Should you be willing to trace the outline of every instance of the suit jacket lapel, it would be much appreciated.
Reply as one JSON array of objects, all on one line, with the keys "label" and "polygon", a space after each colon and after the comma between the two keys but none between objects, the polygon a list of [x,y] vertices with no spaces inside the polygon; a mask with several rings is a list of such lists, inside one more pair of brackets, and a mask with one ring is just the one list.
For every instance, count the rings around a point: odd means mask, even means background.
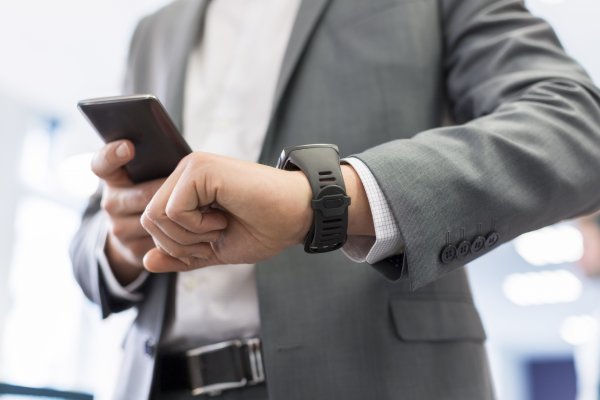
[{"label": "suit jacket lapel", "polygon": [[327,4],[331,0],[302,0],[298,12],[282,64],[275,95],[275,105],[279,104],[285,90],[314,29]]},{"label": "suit jacket lapel", "polygon": [[272,152],[270,147],[272,140],[274,119],[279,108],[287,87],[318,21],[331,0],[302,0],[298,12],[290,37],[286,52],[284,56],[276,89],[272,111],[265,141],[260,159],[261,162],[268,162]]}]

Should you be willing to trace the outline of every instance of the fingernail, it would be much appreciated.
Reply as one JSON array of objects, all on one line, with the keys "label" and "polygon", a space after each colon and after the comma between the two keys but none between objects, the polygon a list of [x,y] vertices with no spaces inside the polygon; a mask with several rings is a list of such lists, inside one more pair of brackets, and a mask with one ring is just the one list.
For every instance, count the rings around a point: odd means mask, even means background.
[{"label": "fingernail", "polygon": [[129,156],[129,151],[128,147],[126,143],[123,143],[119,145],[116,150],[116,155],[120,158],[125,158]]}]

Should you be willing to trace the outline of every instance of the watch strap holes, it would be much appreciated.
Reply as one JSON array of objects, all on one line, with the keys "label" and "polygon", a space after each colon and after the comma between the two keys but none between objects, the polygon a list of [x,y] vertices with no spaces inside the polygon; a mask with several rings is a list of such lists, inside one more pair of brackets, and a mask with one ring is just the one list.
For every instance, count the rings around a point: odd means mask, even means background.
[{"label": "watch strap holes", "polygon": [[322,177],[318,179],[320,180],[318,181],[323,182],[334,182],[336,181],[335,177]]}]

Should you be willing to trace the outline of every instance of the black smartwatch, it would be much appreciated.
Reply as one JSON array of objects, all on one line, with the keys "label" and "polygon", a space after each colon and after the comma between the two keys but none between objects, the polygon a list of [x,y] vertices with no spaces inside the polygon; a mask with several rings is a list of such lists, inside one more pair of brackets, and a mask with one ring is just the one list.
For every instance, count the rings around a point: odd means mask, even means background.
[{"label": "black smartwatch", "polygon": [[340,163],[338,146],[330,144],[311,144],[299,146],[286,147],[282,152],[277,164],[277,169],[290,170],[301,170],[307,177],[313,193],[313,198],[311,204],[314,214],[313,223],[305,239],[304,250],[308,253],[322,253],[336,250],[343,246],[347,238],[348,210],[351,200],[346,194]]}]

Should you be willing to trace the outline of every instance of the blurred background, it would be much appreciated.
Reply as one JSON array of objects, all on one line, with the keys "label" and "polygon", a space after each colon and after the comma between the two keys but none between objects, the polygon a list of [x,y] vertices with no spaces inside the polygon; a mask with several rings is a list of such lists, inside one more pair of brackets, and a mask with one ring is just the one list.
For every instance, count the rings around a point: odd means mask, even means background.
[{"label": "blurred background", "polygon": [[[88,393],[100,399],[110,399],[120,359],[120,341],[134,315],[129,311],[100,322],[99,311],[84,299],[72,276],[67,250],[87,197],[98,184],[89,171],[90,156],[101,144],[74,106],[79,99],[119,94],[129,40],[138,19],[169,1],[163,0],[86,0],[58,0],[50,2],[26,0],[1,0],[0,5],[0,231],[0,397],[7,384]],[[499,400],[597,400],[600,371],[600,283],[586,278],[573,264],[582,256],[582,237],[572,223],[566,222],[524,235],[468,266],[477,304],[487,329],[489,354]],[[600,85],[600,2],[596,0],[528,0],[529,9],[551,22],[569,53],[585,66],[596,82]]]}]

